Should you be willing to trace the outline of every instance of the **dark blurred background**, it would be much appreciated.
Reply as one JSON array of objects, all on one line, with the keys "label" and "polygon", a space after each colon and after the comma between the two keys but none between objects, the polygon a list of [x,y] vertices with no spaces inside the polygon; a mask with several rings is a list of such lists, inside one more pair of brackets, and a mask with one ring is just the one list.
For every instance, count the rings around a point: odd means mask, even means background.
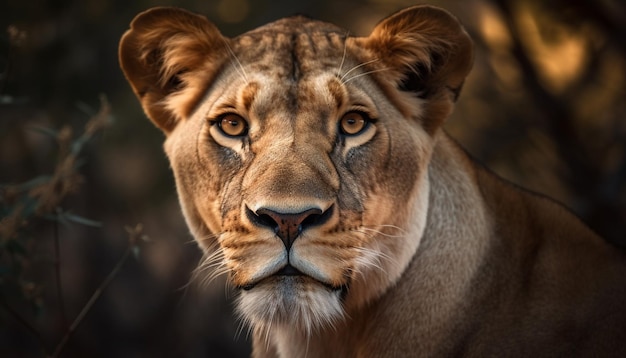
[{"label": "dark blurred background", "polygon": [[[42,357],[51,354],[88,300],[123,256],[130,238],[124,227],[140,224],[151,241],[143,246],[137,258],[128,259],[72,332],[60,355],[64,357],[236,357],[249,355],[248,331],[233,317],[231,294],[220,279],[204,290],[188,284],[201,255],[186,229],[176,199],[173,179],[162,151],[163,135],[148,122],[117,65],[117,43],[136,13],[157,5],[174,5],[207,15],[226,35],[233,36],[283,16],[302,13],[343,26],[354,34],[367,35],[378,20],[414,2],[399,0],[339,1],[235,0],[125,1],[117,0],[4,0],[0,6],[0,184],[18,184],[55,171],[59,150],[54,140],[32,128],[73,128],[74,139],[101,106],[100,95],[107,97],[114,122],[91,140],[80,153],[79,186],[59,203],[58,207],[102,224],[98,228],[76,222],[65,225],[43,218],[24,221],[16,238],[19,248],[7,248],[8,238],[0,241],[0,357]],[[616,0],[473,0],[465,1],[431,1],[457,14],[476,42],[475,65],[447,128],[477,159],[507,179],[562,202],[616,246],[626,247],[626,3]],[[5,194],[4,219],[12,212]],[[59,296],[56,271],[60,275],[62,292]]]}]

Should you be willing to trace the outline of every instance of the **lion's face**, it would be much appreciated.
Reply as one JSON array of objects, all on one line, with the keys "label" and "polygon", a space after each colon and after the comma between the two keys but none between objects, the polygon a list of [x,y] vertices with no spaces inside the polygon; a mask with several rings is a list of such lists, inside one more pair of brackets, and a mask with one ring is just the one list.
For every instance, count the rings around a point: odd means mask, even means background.
[{"label": "lion's face", "polygon": [[[212,41],[221,53],[205,59],[210,65],[197,66],[208,74],[191,69],[192,61],[172,73],[176,78],[163,80],[160,109],[146,108],[146,98],[151,91],[132,81],[122,53],[122,65],[152,119],[168,134],[165,147],[175,175],[180,199],[187,222],[197,241],[209,256],[203,266],[220,265],[240,292],[239,308],[245,320],[260,329],[283,324],[308,332],[341,318],[346,310],[355,309],[380,295],[399,278],[418,247],[428,208],[428,164],[438,121],[450,112],[457,86],[430,85],[424,72],[419,84],[405,73],[419,69],[394,53],[393,30],[380,27],[368,38],[346,37],[346,32],[323,23],[297,17],[278,21],[237,38]],[[161,56],[159,66],[166,67],[189,56],[174,56],[169,48],[143,55],[144,59]],[[420,49],[428,54],[428,44],[422,43]],[[206,78],[204,85],[198,84],[197,77]],[[166,111],[165,119],[154,119]]]},{"label": "lion's face", "polygon": [[[199,219],[191,222],[195,232],[210,233],[197,235],[201,245],[208,249],[217,241],[232,282],[241,291],[240,306],[245,316],[256,323],[268,321],[328,323],[342,314],[342,299],[359,293],[358,302],[377,295],[396,279],[415,250],[424,221],[428,191],[426,176],[431,140],[418,124],[405,118],[387,99],[371,78],[361,75],[366,71],[355,58],[342,56],[346,42],[338,33],[329,38],[321,35],[303,36],[294,40],[288,36],[243,38],[232,47],[240,64],[222,73],[189,120],[177,127],[167,141],[166,148],[178,181],[178,186],[186,212]],[[247,55],[248,42],[255,42],[255,56]],[[421,217],[412,228],[408,221],[416,216]]]}]

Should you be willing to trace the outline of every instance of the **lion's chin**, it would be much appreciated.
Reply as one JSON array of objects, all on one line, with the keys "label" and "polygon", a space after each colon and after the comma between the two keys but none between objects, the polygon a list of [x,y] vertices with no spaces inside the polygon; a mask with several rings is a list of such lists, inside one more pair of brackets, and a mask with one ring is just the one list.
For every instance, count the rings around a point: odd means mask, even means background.
[{"label": "lion's chin", "polygon": [[273,276],[262,281],[247,290],[242,290],[238,300],[238,309],[241,316],[254,330],[267,331],[278,326],[286,325],[307,335],[319,329],[331,326],[345,315],[342,305],[342,296],[345,290],[329,287],[307,276],[298,275],[296,276]]}]

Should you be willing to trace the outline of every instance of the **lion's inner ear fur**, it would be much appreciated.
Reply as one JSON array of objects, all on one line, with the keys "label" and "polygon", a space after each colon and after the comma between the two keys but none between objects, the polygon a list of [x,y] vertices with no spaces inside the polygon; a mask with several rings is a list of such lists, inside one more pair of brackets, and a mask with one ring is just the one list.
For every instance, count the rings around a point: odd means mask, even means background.
[{"label": "lion's inner ear fur", "polygon": [[171,132],[179,121],[188,116],[195,105],[200,99],[207,84],[217,72],[223,60],[228,40],[220,34],[219,30],[205,18],[180,9],[163,7],[149,10],[140,14],[132,21],[130,29],[124,35],[120,43],[119,54],[120,65],[146,113],[154,123],[166,133]]},{"label": "lion's inner ear fur", "polygon": [[471,39],[456,18],[445,10],[428,6],[415,6],[401,11],[387,18],[377,25],[367,39],[367,45],[386,67],[385,75],[401,90],[413,93],[428,100],[424,117],[424,126],[427,131],[432,133],[448,116],[473,63],[473,45]]}]

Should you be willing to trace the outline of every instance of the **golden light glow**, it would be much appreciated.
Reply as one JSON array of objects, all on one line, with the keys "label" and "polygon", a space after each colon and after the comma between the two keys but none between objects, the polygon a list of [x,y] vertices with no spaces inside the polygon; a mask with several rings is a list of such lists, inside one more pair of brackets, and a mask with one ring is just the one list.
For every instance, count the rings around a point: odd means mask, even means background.
[{"label": "golden light glow", "polygon": [[509,49],[511,45],[511,38],[506,26],[497,12],[493,8],[486,4],[480,4],[480,12],[479,30],[482,34],[484,39],[492,50],[496,50]]},{"label": "golden light glow", "polygon": [[486,3],[482,3],[479,8],[479,29],[486,44],[489,48],[489,62],[493,70],[502,84],[509,89],[517,89],[521,84],[521,75],[519,69],[510,52],[512,41],[511,36],[499,13]]},{"label": "golden light glow", "polygon": [[[587,43],[589,39],[582,31],[572,32],[556,23],[548,23],[542,25],[551,27],[542,29],[531,9],[527,7],[520,7],[517,19],[521,39],[544,82],[548,89],[555,91],[561,91],[574,81],[581,72],[587,60]],[[542,30],[550,31],[551,37],[549,41],[542,34]]]}]

